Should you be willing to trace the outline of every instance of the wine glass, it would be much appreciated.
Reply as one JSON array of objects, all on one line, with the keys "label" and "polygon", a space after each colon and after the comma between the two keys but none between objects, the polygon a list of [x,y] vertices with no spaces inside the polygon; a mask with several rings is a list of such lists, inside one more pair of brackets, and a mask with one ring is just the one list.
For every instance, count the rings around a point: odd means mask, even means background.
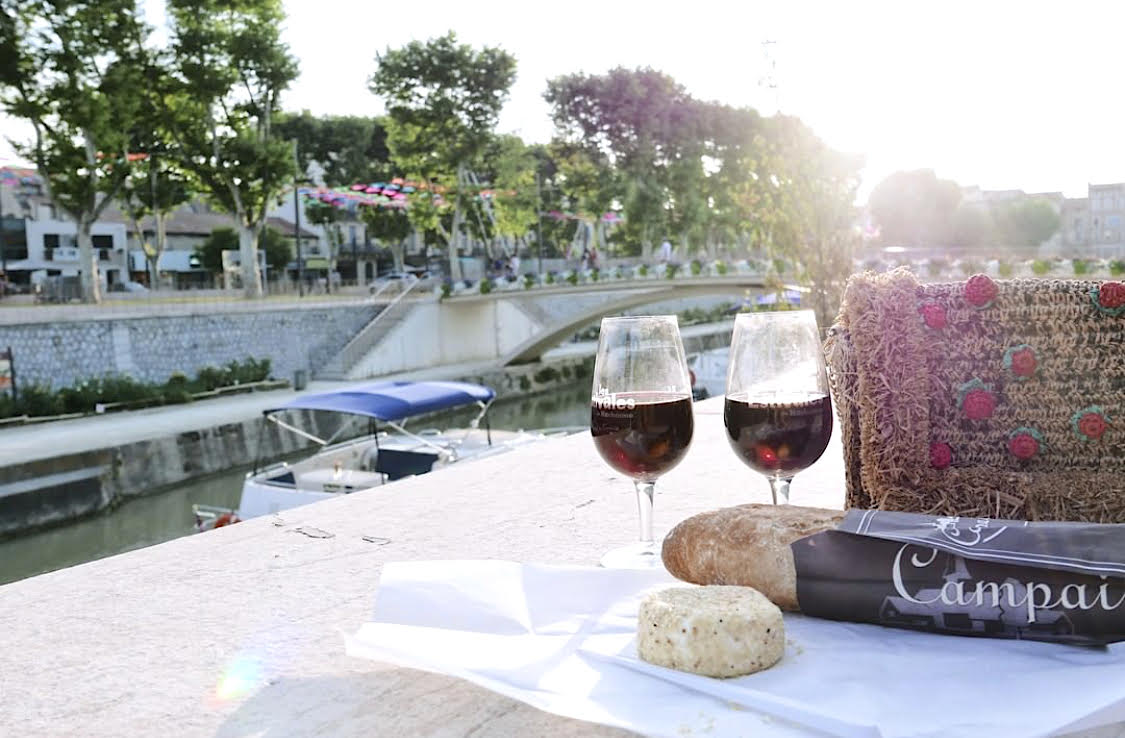
[{"label": "wine glass", "polygon": [[822,347],[814,313],[809,310],[779,312],[743,313],[737,316],[733,332],[724,411],[724,420],[730,445],[742,461],[755,470],[767,476],[775,504],[788,504],[790,483],[794,475],[812,465],[826,449],[832,430],[832,413]]},{"label": "wine glass", "polygon": [[602,558],[601,564],[608,568],[655,568],[661,565],[660,551],[653,539],[652,507],[656,479],[680,462],[691,442],[694,426],[690,379],[676,316],[609,317],[602,320],[593,380],[591,407],[591,431],[597,451],[609,465],[635,482],[640,522],[640,541],[611,551]]}]

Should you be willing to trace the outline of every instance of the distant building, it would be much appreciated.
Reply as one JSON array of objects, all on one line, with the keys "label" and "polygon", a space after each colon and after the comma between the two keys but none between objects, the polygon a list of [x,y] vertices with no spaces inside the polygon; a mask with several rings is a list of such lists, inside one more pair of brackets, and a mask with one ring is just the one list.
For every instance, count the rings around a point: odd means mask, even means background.
[{"label": "distant building", "polygon": [[1092,256],[1104,258],[1119,258],[1125,255],[1125,234],[1122,229],[1125,218],[1125,183],[1088,185],[1089,230],[1087,243]]},{"label": "distant building", "polygon": [[1061,247],[1064,252],[1073,253],[1088,246],[1090,242],[1090,211],[1088,198],[1068,198],[1063,201],[1060,213],[1060,227]]}]

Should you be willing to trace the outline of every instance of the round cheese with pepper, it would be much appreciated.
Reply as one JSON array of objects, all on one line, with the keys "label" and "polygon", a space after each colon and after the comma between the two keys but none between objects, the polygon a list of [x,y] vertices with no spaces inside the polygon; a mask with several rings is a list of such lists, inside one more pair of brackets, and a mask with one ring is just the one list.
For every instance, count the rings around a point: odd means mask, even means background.
[{"label": "round cheese with pepper", "polygon": [[780,609],[759,592],[749,587],[714,585],[698,587],[677,587],[653,592],[642,601],[638,616],[638,651],[641,658],[653,664],[712,677],[733,677],[749,674],[769,668],[781,659],[785,645],[784,625]]}]

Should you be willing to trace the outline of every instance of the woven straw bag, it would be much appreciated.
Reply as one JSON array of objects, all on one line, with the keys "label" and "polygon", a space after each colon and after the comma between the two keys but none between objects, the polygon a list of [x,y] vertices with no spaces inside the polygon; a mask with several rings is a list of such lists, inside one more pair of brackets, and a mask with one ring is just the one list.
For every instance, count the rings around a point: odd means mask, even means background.
[{"label": "woven straw bag", "polygon": [[826,344],[834,398],[841,422],[846,464],[848,506],[936,514],[1020,519],[1125,522],[1125,285],[1120,282],[1037,280],[996,281],[979,274],[962,283],[920,284],[910,271],[900,269],[886,274],[853,276],[847,285],[841,311]]}]

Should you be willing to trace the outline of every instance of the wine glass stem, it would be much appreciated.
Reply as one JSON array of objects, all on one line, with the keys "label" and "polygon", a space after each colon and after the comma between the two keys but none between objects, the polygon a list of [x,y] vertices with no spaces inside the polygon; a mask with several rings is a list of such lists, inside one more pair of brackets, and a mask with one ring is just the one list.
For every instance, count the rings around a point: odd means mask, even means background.
[{"label": "wine glass stem", "polygon": [[770,476],[769,481],[774,505],[789,503],[789,490],[792,477],[784,478],[785,477]]},{"label": "wine glass stem", "polygon": [[655,482],[636,481],[635,485],[638,506],[640,527],[640,543],[653,543],[653,502]]}]

